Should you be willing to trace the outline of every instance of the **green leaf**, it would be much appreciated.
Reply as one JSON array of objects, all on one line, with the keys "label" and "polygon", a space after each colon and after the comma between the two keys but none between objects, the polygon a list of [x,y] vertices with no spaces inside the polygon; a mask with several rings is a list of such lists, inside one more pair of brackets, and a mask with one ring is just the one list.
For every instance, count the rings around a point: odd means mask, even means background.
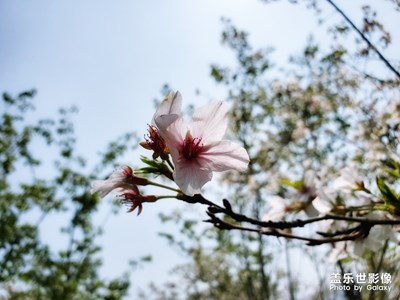
[{"label": "green leaf", "polygon": [[400,209],[400,203],[398,194],[390,187],[386,184],[383,178],[377,177],[376,180],[377,185],[383,197],[384,202],[397,208],[398,209]]},{"label": "green leaf", "polygon": [[142,156],[140,157],[142,158],[140,158],[142,162],[149,166],[153,167],[158,168],[158,167],[160,164],[160,162],[155,161],[157,160],[146,158],[148,157]]},{"label": "green leaf", "polygon": [[304,184],[304,181],[303,180],[295,181],[291,181],[287,179],[284,179],[279,182],[283,185],[284,185],[292,187],[298,190],[302,188]]}]

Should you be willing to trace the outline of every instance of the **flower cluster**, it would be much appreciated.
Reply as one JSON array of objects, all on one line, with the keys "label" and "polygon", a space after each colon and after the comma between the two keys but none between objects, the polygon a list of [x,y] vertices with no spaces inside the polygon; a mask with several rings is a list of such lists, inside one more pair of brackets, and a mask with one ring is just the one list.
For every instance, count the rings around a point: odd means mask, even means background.
[{"label": "flower cluster", "polygon": [[[212,179],[213,173],[228,170],[234,170],[242,172],[246,170],[249,162],[249,157],[246,150],[237,144],[224,138],[228,125],[228,105],[220,101],[213,102],[195,111],[190,122],[184,120],[181,113],[182,99],[180,92],[170,92],[158,107],[149,126],[148,133],[140,144],[144,148],[153,151],[152,161],[142,160],[150,166],[138,171],[142,173],[149,173],[162,174],[175,182],[179,189],[172,188],[135,175],[130,167],[125,166],[116,171],[106,180],[93,181],[91,193],[98,192],[102,198],[113,190],[117,191],[123,202],[130,205],[129,211],[136,209],[141,212],[143,202],[154,202],[161,198],[175,198],[182,194],[190,196],[201,193],[201,188]],[[149,184],[165,188],[178,192],[178,195],[168,196],[142,195],[137,186]]]}]

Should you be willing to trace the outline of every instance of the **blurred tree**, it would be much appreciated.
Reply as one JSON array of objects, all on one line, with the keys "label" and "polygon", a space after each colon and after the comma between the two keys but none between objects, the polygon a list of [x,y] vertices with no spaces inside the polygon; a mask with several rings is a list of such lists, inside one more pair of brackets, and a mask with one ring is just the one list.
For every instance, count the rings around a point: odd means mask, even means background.
[{"label": "blurred tree", "polygon": [[[102,231],[94,224],[92,218],[99,205],[99,198],[89,193],[89,183],[95,173],[87,171],[85,160],[76,153],[74,129],[69,117],[76,109],[61,109],[58,119],[39,120],[32,123],[28,121],[34,118],[32,114],[34,107],[33,100],[35,90],[24,92],[14,97],[4,92],[2,99],[0,127],[0,299],[121,299],[126,295],[130,284],[128,271],[120,278],[105,280],[99,277],[98,272],[101,262],[99,255],[100,248],[96,243],[96,238]],[[109,149],[105,152],[97,170],[110,167],[111,162],[125,151],[133,135],[129,134],[118,141],[111,143]],[[46,219],[52,216],[63,220],[60,236],[57,243],[46,244],[40,236]],[[55,165],[50,165],[53,156]]]}]

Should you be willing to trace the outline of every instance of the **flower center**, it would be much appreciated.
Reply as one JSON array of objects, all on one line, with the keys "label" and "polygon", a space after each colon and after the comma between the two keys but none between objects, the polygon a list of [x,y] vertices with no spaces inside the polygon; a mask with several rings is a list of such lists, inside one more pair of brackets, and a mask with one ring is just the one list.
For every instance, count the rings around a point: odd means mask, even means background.
[{"label": "flower center", "polygon": [[181,153],[184,158],[189,161],[195,159],[201,151],[203,147],[203,144],[201,144],[201,138],[193,138],[190,132],[191,131],[187,131],[183,145]]}]

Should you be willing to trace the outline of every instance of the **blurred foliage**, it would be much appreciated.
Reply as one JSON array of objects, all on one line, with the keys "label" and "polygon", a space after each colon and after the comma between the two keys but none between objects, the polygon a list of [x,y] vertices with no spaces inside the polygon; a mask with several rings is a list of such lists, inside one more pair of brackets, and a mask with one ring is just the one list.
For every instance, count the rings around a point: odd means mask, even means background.
[{"label": "blurred foliage", "polygon": [[[99,277],[98,271],[101,266],[100,248],[96,243],[96,238],[101,232],[101,228],[93,223],[93,216],[99,207],[99,198],[89,193],[90,182],[96,172],[89,172],[84,159],[76,153],[76,139],[71,116],[77,108],[59,110],[59,118],[35,120],[33,99],[36,93],[33,89],[14,96],[4,93],[2,97],[0,130],[0,299],[121,299],[126,295],[130,285],[128,269],[120,278],[108,280]],[[134,135],[130,134],[111,143],[109,149],[104,152],[96,169],[103,170],[111,167],[114,159],[124,153]],[[61,227],[56,243],[46,243],[42,235],[48,225]],[[60,224],[52,223],[45,221],[50,218],[60,219]]]}]

